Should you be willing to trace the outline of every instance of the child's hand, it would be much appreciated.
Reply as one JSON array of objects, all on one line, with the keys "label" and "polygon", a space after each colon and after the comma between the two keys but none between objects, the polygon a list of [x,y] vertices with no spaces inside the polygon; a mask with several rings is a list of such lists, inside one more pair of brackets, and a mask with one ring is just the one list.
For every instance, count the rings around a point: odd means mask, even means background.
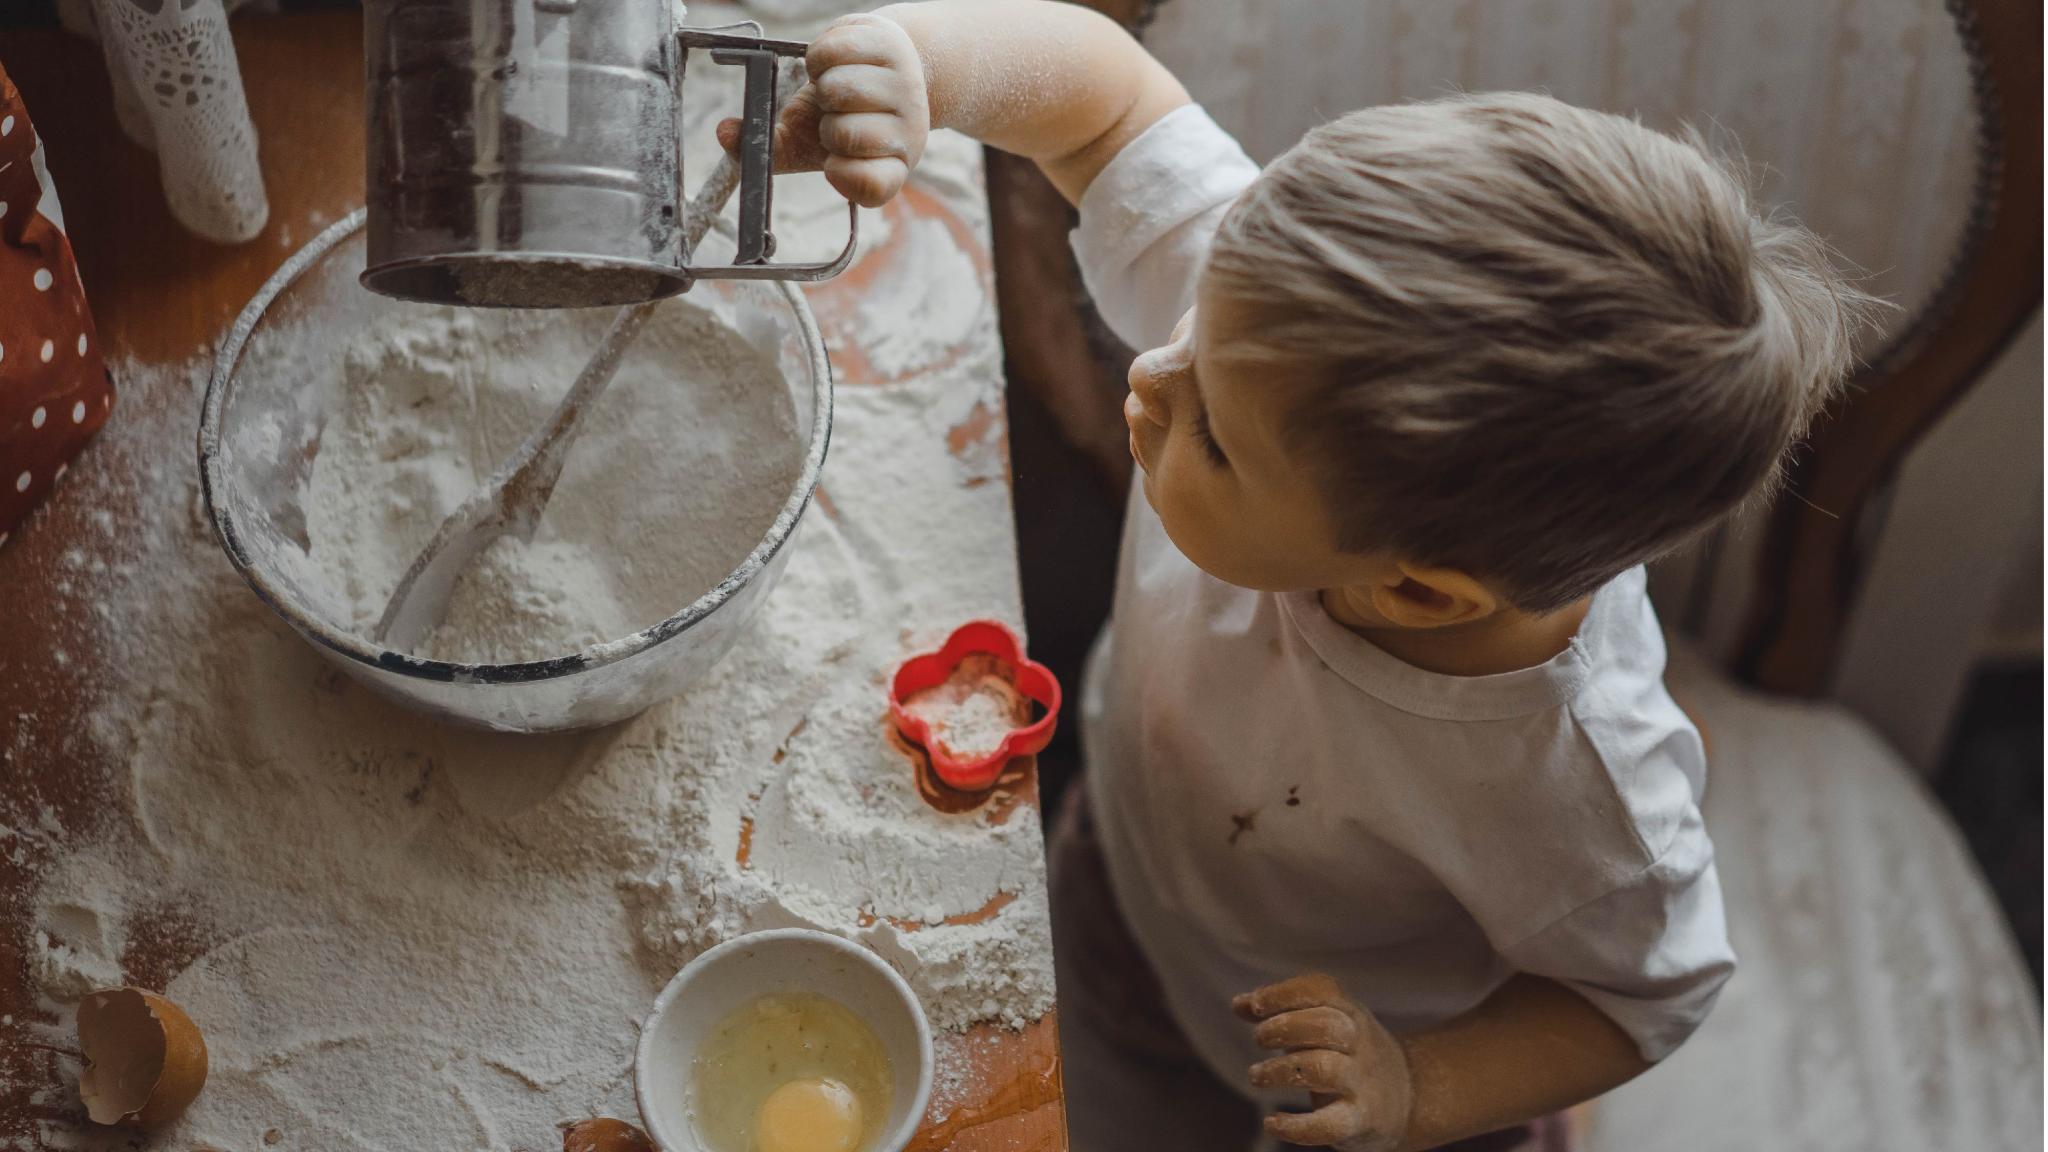
[{"label": "child's hand", "polygon": [[1314,1110],[1306,1113],[1276,1113],[1265,1118],[1266,1131],[1293,1144],[1336,1147],[1344,1152],[1388,1152],[1401,1146],[1408,1130],[1412,1105],[1412,1081],[1404,1048],[1369,1011],[1350,1000],[1332,977],[1308,973],[1234,998],[1233,1008],[1240,1017],[1257,1023],[1254,1040],[1262,1047],[1286,1053],[1252,1065],[1249,1080],[1257,1088],[1307,1088]]},{"label": "child's hand", "polygon": [[[866,207],[879,207],[895,196],[920,158],[931,123],[924,69],[916,47],[902,27],[890,19],[869,13],[840,17],[810,44],[805,63],[810,81],[784,105],[775,133],[776,171],[783,172],[823,170],[828,182],[846,199]],[[727,119],[718,126],[719,141],[729,151],[737,146],[739,120]]]}]

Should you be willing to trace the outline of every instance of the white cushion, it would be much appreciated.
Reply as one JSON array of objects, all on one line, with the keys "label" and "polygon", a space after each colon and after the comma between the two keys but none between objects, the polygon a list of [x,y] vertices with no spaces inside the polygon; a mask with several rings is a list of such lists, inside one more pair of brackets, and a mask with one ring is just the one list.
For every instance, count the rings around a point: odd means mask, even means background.
[{"label": "white cushion", "polygon": [[1713,1014],[1688,1045],[1649,1073],[1589,1108],[1586,1146],[1599,1152],[1666,1152],[1830,1149],[1997,1152],[2042,1149],[2041,1009],[2008,927],[1956,831],[1919,779],[1864,723],[1837,707],[1778,700],[1736,688],[1701,659],[1675,644],[1668,681],[1676,698],[1704,727],[1710,746],[1705,818],[1715,842],[1739,967]]}]

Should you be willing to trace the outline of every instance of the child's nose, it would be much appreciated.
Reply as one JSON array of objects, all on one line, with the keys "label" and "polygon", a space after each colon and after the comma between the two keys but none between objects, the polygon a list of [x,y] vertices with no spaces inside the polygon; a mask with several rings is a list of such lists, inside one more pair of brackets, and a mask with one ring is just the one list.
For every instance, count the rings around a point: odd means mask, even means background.
[{"label": "child's nose", "polygon": [[1132,397],[1136,400],[1147,420],[1164,427],[1170,423],[1169,411],[1166,400],[1166,391],[1173,376],[1171,349],[1158,349],[1139,355],[1132,363],[1127,375]]}]

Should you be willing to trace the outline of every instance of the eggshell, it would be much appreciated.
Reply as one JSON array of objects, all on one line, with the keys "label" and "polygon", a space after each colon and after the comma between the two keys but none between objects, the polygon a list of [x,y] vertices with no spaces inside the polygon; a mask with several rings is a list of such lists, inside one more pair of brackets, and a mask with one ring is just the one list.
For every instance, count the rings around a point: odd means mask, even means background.
[{"label": "eggshell", "polygon": [[564,1132],[563,1152],[655,1152],[654,1146],[648,1136],[640,1129],[626,1122],[611,1118],[593,1118],[569,1126]]},{"label": "eggshell", "polygon": [[167,1123],[183,1113],[203,1088],[208,1068],[207,1050],[201,1033],[184,1011],[166,999],[142,989],[127,987],[91,992],[80,1004],[77,1020],[79,1044],[86,1063],[80,1081],[80,1096],[93,1122],[148,1128]]}]

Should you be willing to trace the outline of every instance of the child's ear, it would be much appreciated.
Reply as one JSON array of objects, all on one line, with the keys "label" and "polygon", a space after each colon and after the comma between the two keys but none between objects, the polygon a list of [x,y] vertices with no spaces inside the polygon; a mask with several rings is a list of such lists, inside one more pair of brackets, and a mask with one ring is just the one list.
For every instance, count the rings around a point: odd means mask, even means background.
[{"label": "child's ear", "polygon": [[1483,619],[1500,609],[1499,599],[1477,580],[1458,570],[1397,563],[1394,572],[1371,590],[1373,607],[1381,616],[1396,626],[1412,628],[1438,628]]}]

